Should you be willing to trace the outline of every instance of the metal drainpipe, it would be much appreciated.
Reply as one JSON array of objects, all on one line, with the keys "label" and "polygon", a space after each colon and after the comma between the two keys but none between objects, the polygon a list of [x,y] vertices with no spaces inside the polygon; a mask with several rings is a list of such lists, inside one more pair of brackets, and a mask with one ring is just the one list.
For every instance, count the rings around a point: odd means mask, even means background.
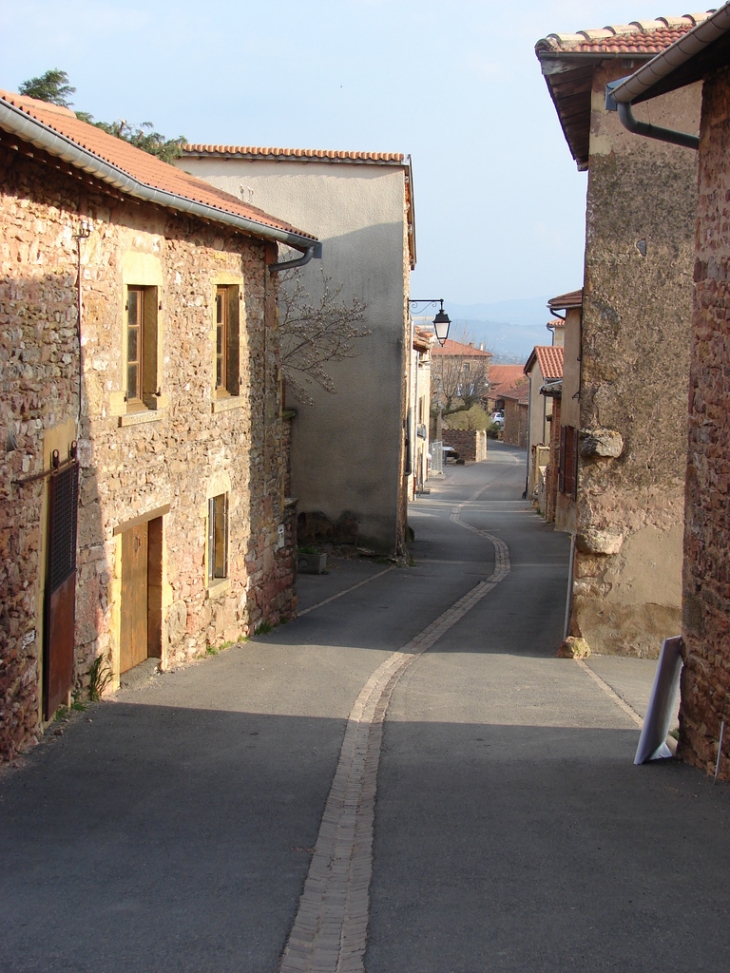
[{"label": "metal drainpipe", "polygon": [[269,264],[268,269],[270,274],[278,273],[286,270],[299,268],[309,263],[313,257],[321,258],[321,244],[317,243],[309,246],[302,257],[280,262]]},{"label": "metal drainpipe", "polygon": [[699,150],[700,137],[640,121],[633,116],[631,102],[616,102],[613,97],[613,89],[627,80],[626,77],[613,82],[609,82],[606,87],[606,99],[605,106],[608,111],[616,111],[622,125],[629,131],[635,134],[692,149]]}]

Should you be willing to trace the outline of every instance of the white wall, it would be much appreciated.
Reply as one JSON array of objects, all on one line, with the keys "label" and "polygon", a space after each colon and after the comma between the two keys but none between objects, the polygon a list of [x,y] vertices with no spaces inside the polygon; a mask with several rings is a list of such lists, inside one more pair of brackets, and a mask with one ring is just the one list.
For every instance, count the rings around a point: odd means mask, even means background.
[{"label": "white wall", "polygon": [[347,302],[356,299],[369,305],[363,323],[373,334],[355,342],[359,356],[330,366],[338,394],[329,395],[314,385],[308,388],[315,405],[293,402],[299,413],[294,422],[292,448],[292,492],[299,500],[299,512],[323,512],[332,522],[348,511],[358,518],[361,543],[391,552],[395,549],[402,479],[403,426],[409,331],[407,324],[408,268],[404,165],[391,165],[185,157],[177,161],[179,167],[317,237],[323,244],[323,260],[313,260],[302,272],[308,288],[318,289],[323,270],[334,286],[344,285],[340,297]]}]

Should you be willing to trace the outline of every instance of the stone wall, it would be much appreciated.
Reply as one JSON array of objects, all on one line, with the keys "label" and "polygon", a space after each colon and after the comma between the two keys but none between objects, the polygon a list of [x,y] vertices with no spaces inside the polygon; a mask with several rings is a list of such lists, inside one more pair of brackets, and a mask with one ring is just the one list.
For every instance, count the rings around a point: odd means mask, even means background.
[{"label": "stone wall", "polygon": [[502,439],[507,444],[526,449],[528,442],[528,404],[510,399],[504,399],[504,416],[505,420]]},{"label": "stone wall", "polygon": [[443,429],[442,433],[444,445],[451,446],[457,450],[460,459],[473,462],[481,462],[487,458],[487,441],[486,432],[481,430],[461,430]]},{"label": "stone wall", "polygon": [[[626,73],[624,64],[608,62],[594,72],[582,336],[580,420],[582,426],[576,516],[577,546],[571,634],[585,637],[595,652],[656,656],[663,638],[679,632],[681,592],[681,545],[686,447],[686,402],[689,368],[689,333],[697,155],[689,150],[633,135],[622,129],[616,115],[605,111],[605,83]],[[637,116],[668,127],[692,131],[699,117],[699,92],[696,86],[637,107]]]},{"label": "stone wall", "polygon": [[[47,470],[54,447],[64,460],[72,441],[77,441],[81,468],[78,532],[75,687],[83,687],[93,658],[101,656],[118,686],[120,662],[121,532],[126,524],[159,513],[162,526],[162,625],[161,666],[183,663],[210,647],[240,639],[262,622],[274,623],[294,613],[295,516],[284,504],[286,473],[276,323],[276,286],[265,267],[276,255],[272,246],[108,193],[105,188],[58,172],[55,161],[0,148],[2,251],[0,289],[2,380],[0,403],[7,454],[2,480],[0,599],[0,703],[3,708],[0,753],[6,757],[34,742],[38,732],[42,659],[44,562],[47,484],[43,479],[21,487],[12,481]],[[156,407],[131,415],[124,400],[123,356],[125,285],[157,285],[159,386]],[[240,394],[221,401],[215,397],[214,311],[215,283],[241,282]],[[209,588],[205,569],[208,499],[224,491],[229,495],[229,578]],[[80,248],[82,374],[79,418],[79,349],[77,339],[77,242]],[[76,241],[82,219],[91,223],[91,235]]]},{"label": "stone wall", "polygon": [[[683,632],[685,664],[682,679],[679,756],[714,773],[721,720],[730,721],[730,571],[730,379],[727,363],[730,335],[730,69],[725,68],[704,82],[699,182],[697,249],[694,277],[696,282],[690,386],[689,448],[686,501]],[[723,779],[730,779],[730,733],[726,732],[720,774]]]}]

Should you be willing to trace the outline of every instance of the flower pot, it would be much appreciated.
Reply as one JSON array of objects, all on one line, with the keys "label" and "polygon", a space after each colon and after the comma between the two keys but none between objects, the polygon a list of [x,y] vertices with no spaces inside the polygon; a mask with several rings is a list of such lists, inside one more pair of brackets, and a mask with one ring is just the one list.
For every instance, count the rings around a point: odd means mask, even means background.
[{"label": "flower pot", "polygon": [[319,553],[315,554],[307,553],[299,553],[298,558],[298,572],[308,574],[323,574],[326,570],[326,563],[327,557],[326,553]]}]

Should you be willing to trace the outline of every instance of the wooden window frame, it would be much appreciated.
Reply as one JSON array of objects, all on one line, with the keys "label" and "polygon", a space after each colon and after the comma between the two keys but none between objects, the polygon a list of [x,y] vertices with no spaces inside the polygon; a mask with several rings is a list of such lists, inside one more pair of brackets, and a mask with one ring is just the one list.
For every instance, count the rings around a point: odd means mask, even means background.
[{"label": "wooden window frame", "polygon": [[207,550],[207,578],[209,586],[214,585],[228,578],[229,505],[229,496],[227,492],[208,499]]},{"label": "wooden window frame", "polygon": [[[159,395],[157,341],[158,343],[158,290],[157,286],[128,285],[126,289],[124,341],[124,379],[125,399],[128,412],[156,409]],[[134,351],[135,357],[131,357],[133,332],[137,332]],[[136,368],[136,381],[130,381],[130,368]],[[131,320],[133,305],[137,313],[133,324]]]},{"label": "wooden window frame", "polygon": [[237,397],[240,393],[240,286],[235,284],[218,284],[216,288],[214,307],[214,327],[215,331],[214,366],[215,375],[214,388],[216,398]]}]

